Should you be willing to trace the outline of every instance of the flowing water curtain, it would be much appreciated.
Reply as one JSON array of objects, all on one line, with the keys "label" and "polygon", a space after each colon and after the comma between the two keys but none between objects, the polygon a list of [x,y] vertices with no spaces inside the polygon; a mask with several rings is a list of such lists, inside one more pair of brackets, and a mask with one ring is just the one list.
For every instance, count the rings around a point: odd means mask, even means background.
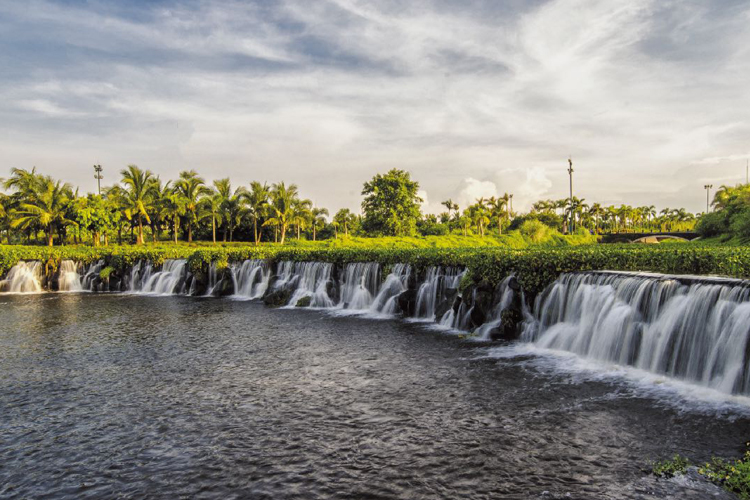
[{"label": "flowing water curtain", "polygon": [[381,313],[385,315],[395,315],[398,311],[398,305],[397,300],[399,295],[408,289],[408,283],[411,276],[412,269],[410,265],[398,263],[394,265],[392,270],[386,278],[380,288],[370,307],[370,312],[377,313]]},{"label": "flowing water curtain", "polygon": [[[166,259],[160,271],[154,272],[151,264],[147,263],[131,283],[131,291],[144,294],[164,295],[183,294],[187,292],[186,288],[187,276],[187,261],[184,259]],[[140,288],[134,289],[133,287],[134,283],[139,283]]]},{"label": "flowing water curtain", "polygon": [[62,260],[59,271],[58,278],[58,290],[62,292],[79,292],[83,290],[83,287],[81,281],[81,277],[78,272],[78,266],[73,260]]},{"label": "flowing water curtain", "polygon": [[230,268],[232,278],[234,286],[235,297],[250,299],[257,299],[261,298],[268,288],[271,275],[270,267],[266,261],[257,259],[244,260],[241,264],[233,264]]},{"label": "flowing water curtain", "polygon": [[537,298],[534,319],[526,323],[523,338],[540,347],[568,351],[590,358],[626,365],[696,383],[727,393],[750,394],[750,374],[748,358],[748,342],[750,335],[750,289],[746,281],[698,281],[688,284],[667,277],[630,275],[618,273],[580,273],[563,275]]},{"label": "flowing water curtain", "polygon": [[358,310],[364,311],[369,309],[375,296],[377,295],[380,282],[380,264],[372,262],[361,263],[348,263],[344,268],[343,279],[341,285],[341,296],[338,307],[343,309]]},{"label": "flowing water curtain", "polygon": [[42,272],[43,266],[41,262],[37,261],[20,261],[10,269],[5,279],[0,281],[0,291],[8,293],[42,293]]},{"label": "flowing water curtain", "polygon": [[465,270],[461,268],[434,266],[427,269],[425,281],[420,286],[417,292],[415,316],[419,318],[431,320],[435,321],[436,309],[442,301],[450,298],[457,293],[460,282]]}]

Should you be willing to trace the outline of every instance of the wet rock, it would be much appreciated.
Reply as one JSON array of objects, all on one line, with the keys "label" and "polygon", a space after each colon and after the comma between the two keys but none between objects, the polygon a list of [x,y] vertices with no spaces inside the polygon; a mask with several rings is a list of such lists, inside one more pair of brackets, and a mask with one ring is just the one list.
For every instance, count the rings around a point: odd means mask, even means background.
[{"label": "wet rock", "polygon": [[310,296],[305,296],[298,300],[296,304],[295,303],[295,307],[309,307],[311,303],[312,299]]},{"label": "wet rock", "polygon": [[409,289],[399,294],[396,300],[399,307],[402,312],[405,316],[412,316],[415,314],[417,295],[417,289]]},{"label": "wet rock", "polygon": [[291,290],[284,288],[274,290],[267,293],[263,296],[263,300],[264,304],[270,307],[279,307],[283,306],[287,304],[291,296]]},{"label": "wet rock", "polygon": [[232,280],[225,277],[223,277],[216,285],[213,290],[212,294],[219,297],[228,296],[234,294],[234,285]]}]

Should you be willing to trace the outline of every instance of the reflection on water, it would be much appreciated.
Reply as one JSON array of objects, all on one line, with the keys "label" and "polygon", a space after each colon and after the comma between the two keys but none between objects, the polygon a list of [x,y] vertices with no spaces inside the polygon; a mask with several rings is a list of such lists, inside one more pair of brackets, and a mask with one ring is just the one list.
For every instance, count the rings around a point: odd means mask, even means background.
[{"label": "reflection on water", "polygon": [[0,297],[0,497],[17,498],[151,497],[264,498],[566,498],[704,498],[717,491],[706,484],[655,480],[640,471],[652,460],[678,452],[698,459],[738,454],[750,429],[750,421],[745,414],[714,414],[661,404],[657,396],[635,392],[614,380],[574,380],[527,362],[534,355],[477,359],[477,344],[426,330],[423,325],[349,317],[332,318],[318,311],[272,310],[251,302],[164,297],[60,294]]}]

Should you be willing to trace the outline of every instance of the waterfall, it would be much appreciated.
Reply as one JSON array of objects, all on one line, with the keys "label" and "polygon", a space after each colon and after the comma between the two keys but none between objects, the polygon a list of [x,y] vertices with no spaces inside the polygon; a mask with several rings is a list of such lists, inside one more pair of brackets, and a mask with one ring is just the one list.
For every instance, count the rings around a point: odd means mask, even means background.
[{"label": "waterfall", "polygon": [[[140,276],[138,280],[132,280],[130,290],[145,294],[167,295],[176,294],[182,294],[186,292],[185,287],[187,275],[187,261],[184,259],[169,259],[164,261],[161,271],[152,274],[152,267],[149,262],[143,270],[139,270]],[[140,288],[135,288],[139,282]],[[140,268],[140,262],[136,265]]]},{"label": "waterfall", "polygon": [[79,292],[83,290],[77,264],[71,260],[62,260],[61,262],[58,279],[58,290],[62,292]]},{"label": "waterfall", "polygon": [[391,272],[386,278],[379,290],[370,307],[370,311],[374,313],[381,313],[385,315],[394,315],[398,310],[397,297],[408,288],[408,282],[411,276],[411,266],[406,264],[395,264]]},{"label": "waterfall", "polygon": [[208,282],[205,294],[205,296],[212,296],[215,288],[217,284],[217,270],[215,262],[211,262],[209,266],[208,277]]},{"label": "waterfall", "polygon": [[[493,330],[501,326],[503,312],[507,310],[511,305],[513,301],[515,292],[509,285],[511,281],[515,279],[515,275],[510,275],[504,279],[498,287],[500,299],[493,308],[488,321],[476,329],[475,333],[480,340],[489,340]],[[521,304],[525,306],[523,295],[521,299]]]},{"label": "waterfall", "polygon": [[81,279],[82,289],[89,291],[104,291],[101,285],[100,275],[101,271],[104,267],[105,262],[102,260],[91,264],[86,271]]},{"label": "waterfall", "polygon": [[286,282],[296,284],[291,297],[288,302],[288,305],[293,307],[298,305],[302,299],[310,298],[309,307],[324,308],[331,308],[335,304],[327,292],[333,269],[333,264],[321,262],[300,262],[292,266],[293,279]]},{"label": "waterfall", "polygon": [[153,267],[150,261],[145,262],[138,260],[133,266],[130,273],[128,291],[132,292],[136,292],[140,291],[145,283],[147,283],[153,270]]},{"label": "waterfall", "polygon": [[338,307],[342,309],[357,310],[368,310],[378,292],[379,285],[380,267],[378,263],[353,263],[347,264],[344,270],[341,286],[341,296]]},{"label": "waterfall", "polygon": [[42,287],[41,283],[42,265],[40,261],[21,261],[12,267],[4,280],[0,280],[0,291],[12,293],[38,293],[42,292]]},{"label": "waterfall", "polygon": [[568,351],[582,356],[633,367],[699,384],[727,393],[750,395],[750,283],[737,280],[706,279],[606,272],[569,274],[563,275],[537,298],[534,316],[526,322],[523,338],[540,347]]},{"label": "waterfall", "polygon": [[417,293],[415,316],[418,318],[426,319],[434,321],[436,316],[436,309],[440,303],[456,293],[461,279],[466,270],[452,267],[445,268],[439,267],[429,267],[427,271],[425,280],[420,286]]},{"label": "waterfall", "polygon": [[240,264],[235,264],[230,267],[231,275],[234,287],[234,297],[252,299],[257,299],[261,298],[268,288],[271,273],[268,264],[262,260],[246,260]]}]

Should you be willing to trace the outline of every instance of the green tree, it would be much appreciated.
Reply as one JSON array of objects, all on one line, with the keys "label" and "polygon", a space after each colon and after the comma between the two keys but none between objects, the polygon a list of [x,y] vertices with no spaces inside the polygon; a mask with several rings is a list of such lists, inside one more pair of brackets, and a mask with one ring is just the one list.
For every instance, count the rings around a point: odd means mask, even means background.
[{"label": "green tree", "polygon": [[326,222],[325,216],[329,216],[329,211],[325,208],[318,208],[316,207],[311,209],[311,225],[313,233],[313,241],[316,241],[317,230],[325,226]]},{"label": "green tree", "polygon": [[149,211],[152,207],[154,191],[153,175],[150,171],[146,170],[145,171],[134,165],[130,165],[121,172],[122,179],[121,183],[125,185],[124,200],[126,206],[125,210],[125,214],[128,220],[132,220],[135,217],[138,223],[138,235],[137,244],[144,244],[143,229],[143,219],[150,223]]},{"label": "green tree", "polygon": [[349,228],[353,225],[356,220],[356,216],[347,208],[341,208],[334,216],[333,221],[334,227],[336,230],[336,238],[338,235],[338,229],[343,228],[345,235],[348,236]]},{"label": "green tree", "polygon": [[367,233],[375,235],[412,236],[416,233],[416,223],[420,215],[420,204],[423,200],[417,195],[419,185],[417,181],[412,181],[408,172],[392,168],[387,174],[378,174],[370,181],[365,183],[362,193],[365,197],[362,206],[364,216],[362,227]]},{"label": "green tree", "polygon": [[188,242],[192,243],[193,229],[194,225],[204,218],[206,214],[201,204],[201,200],[203,196],[211,195],[211,191],[206,187],[205,182],[196,172],[191,170],[181,172],[178,180],[175,184],[175,191],[180,194],[183,199],[187,229],[188,229]]},{"label": "green tree", "polygon": [[72,190],[68,184],[63,184],[59,181],[55,182],[49,177],[44,177],[38,185],[39,189],[32,199],[22,201],[14,212],[11,227],[27,228],[36,225],[44,228],[47,238],[47,246],[53,246],[55,230],[59,227],[76,223],[67,218],[67,205]]},{"label": "green tree", "polygon": [[294,223],[295,217],[294,204],[298,197],[298,193],[297,186],[293,184],[286,186],[284,181],[273,185],[271,192],[271,202],[269,206],[271,216],[264,223],[264,225],[274,225],[280,231],[281,237],[280,243],[283,245],[285,241],[286,232],[290,224]]},{"label": "green tree", "polygon": [[250,190],[244,193],[244,199],[247,205],[247,209],[248,215],[253,219],[254,240],[254,244],[258,246],[260,239],[258,229],[258,221],[267,215],[268,206],[270,194],[270,190],[267,184],[254,181],[250,183]]}]

